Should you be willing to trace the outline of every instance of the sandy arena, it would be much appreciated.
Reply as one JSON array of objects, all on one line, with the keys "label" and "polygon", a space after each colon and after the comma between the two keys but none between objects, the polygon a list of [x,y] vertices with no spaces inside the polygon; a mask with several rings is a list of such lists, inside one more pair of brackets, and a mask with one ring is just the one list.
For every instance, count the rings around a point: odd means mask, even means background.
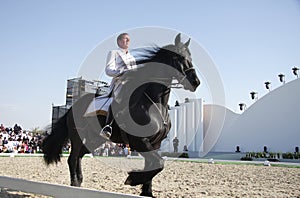
[{"label": "sandy arena", "polygon": [[[190,162],[182,162],[166,161],[165,168],[162,172],[155,177],[153,181],[153,192],[155,196],[160,197],[261,197],[300,197],[300,168],[280,167],[271,166],[271,167],[252,165],[218,164],[214,164]],[[139,195],[140,191],[140,186],[132,187],[123,184],[127,176],[127,171],[143,167],[143,160],[139,159],[113,158],[91,158],[87,157],[82,160],[82,164],[84,179],[82,186],[86,188],[101,190],[105,191]],[[61,162],[56,165],[45,166],[42,157],[1,157],[0,166],[0,175],[35,181],[47,182],[57,184],[69,185],[69,175],[67,163],[67,158],[63,157]],[[46,197],[18,192],[11,192],[5,189],[1,189],[0,197],[18,198],[23,197]]]}]

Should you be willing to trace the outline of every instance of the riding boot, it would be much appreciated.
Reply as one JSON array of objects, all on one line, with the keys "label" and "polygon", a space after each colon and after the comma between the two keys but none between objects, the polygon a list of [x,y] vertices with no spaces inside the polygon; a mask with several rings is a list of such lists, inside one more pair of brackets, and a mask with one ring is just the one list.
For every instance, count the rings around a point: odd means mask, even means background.
[{"label": "riding boot", "polygon": [[110,106],[107,113],[106,121],[105,125],[102,129],[100,133],[100,137],[101,136],[106,139],[109,140],[112,134],[112,124],[114,120],[113,118],[113,114],[112,111],[111,106]]}]

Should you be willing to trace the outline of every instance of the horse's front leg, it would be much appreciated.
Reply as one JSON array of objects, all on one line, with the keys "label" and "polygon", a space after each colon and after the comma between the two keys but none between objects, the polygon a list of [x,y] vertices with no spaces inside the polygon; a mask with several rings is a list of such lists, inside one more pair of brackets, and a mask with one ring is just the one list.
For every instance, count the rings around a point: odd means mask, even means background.
[{"label": "horse's front leg", "polygon": [[[152,179],[148,181],[143,184],[141,190],[142,188],[142,191],[140,195],[143,196],[153,197],[152,188]],[[154,165],[152,165],[152,161],[148,156],[147,158],[144,154],[145,158],[145,162],[144,171],[148,171],[152,169],[151,167]]]},{"label": "horse's front leg", "polygon": [[149,181],[143,184],[141,190],[142,188],[142,191],[140,195],[142,196],[153,197],[154,197],[152,191],[152,180]]},{"label": "horse's front leg", "polygon": [[155,151],[144,152],[146,153],[139,153],[144,157],[145,161],[144,171],[150,171],[158,169],[161,169],[161,171],[164,167],[164,162],[163,158],[159,155],[157,151],[153,150]]},{"label": "horse's front leg", "polygon": [[156,151],[150,151],[152,152],[140,153],[145,159],[145,166],[144,170],[140,171],[132,171],[128,173],[129,175],[126,180],[125,183],[125,184],[133,186],[141,184],[145,184],[150,181],[151,181],[153,177],[163,170],[164,166],[164,161],[159,155]]},{"label": "horse's front leg", "polygon": [[132,185],[132,186],[140,184],[142,184],[142,191],[140,195],[143,196],[153,197],[152,188],[152,178],[158,174],[159,172],[163,170],[164,166],[164,161],[159,155],[156,151],[149,151],[151,152],[140,153],[145,159],[145,165],[144,170],[140,171],[135,171],[129,172],[129,175],[125,182],[125,184]]}]

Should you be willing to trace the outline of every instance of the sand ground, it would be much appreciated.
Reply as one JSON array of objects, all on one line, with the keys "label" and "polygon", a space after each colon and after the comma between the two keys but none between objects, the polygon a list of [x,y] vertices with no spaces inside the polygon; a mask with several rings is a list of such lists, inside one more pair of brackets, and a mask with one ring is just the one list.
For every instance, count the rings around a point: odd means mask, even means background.
[{"label": "sand ground", "polygon": [[[166,161],[164,170],[153,179],[153,191],[155,196],[160,197],[261,197],[300,197],[300,168],[280,167],[271,166],[271,167],[252,165],[219,164],[215,164],[188,162],[182,162]],[[96,158],[91,158],[85,157],[82,162],[84,180],[82,186],[86,188],[137,195],[140,193],[140,186],[132,187],[123,184],[127,176],[127,171],[134,169],[143,167],[143,160],[139,159],[115,158],[106,157]],[[69,175],[67,163],[67,158],[63,157],[61,162],[56,165],[46,166],[41,157],[0,157],[0,175],[36,181],[47,182],[57,184],[69,185]],[[0,197],[18,198],[25,197],[45,197],[38,195],[33,195],[20,192],[12,192],[6,189],[1,189]]]}]

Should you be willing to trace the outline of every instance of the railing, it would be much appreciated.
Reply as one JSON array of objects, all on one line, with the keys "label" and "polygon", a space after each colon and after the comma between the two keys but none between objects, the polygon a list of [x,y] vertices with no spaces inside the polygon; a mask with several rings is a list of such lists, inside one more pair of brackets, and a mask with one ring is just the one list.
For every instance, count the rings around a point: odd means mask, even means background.
[{"label": "railing", "polygon": [[2,176],[0,176],[0,188],[7,188],[11,190],[15,190],[23,192],[49,196],[57,198],[80,198],[84,197],[93,198],[117,198],[126,197],[130,198],[135,197],[140,197],[142,196],[137,196],[118,193],[107,192],[82,188],[67,186],[63,185],[51,184],[47,183],[30,181],[26,180],[13,178]]}]

